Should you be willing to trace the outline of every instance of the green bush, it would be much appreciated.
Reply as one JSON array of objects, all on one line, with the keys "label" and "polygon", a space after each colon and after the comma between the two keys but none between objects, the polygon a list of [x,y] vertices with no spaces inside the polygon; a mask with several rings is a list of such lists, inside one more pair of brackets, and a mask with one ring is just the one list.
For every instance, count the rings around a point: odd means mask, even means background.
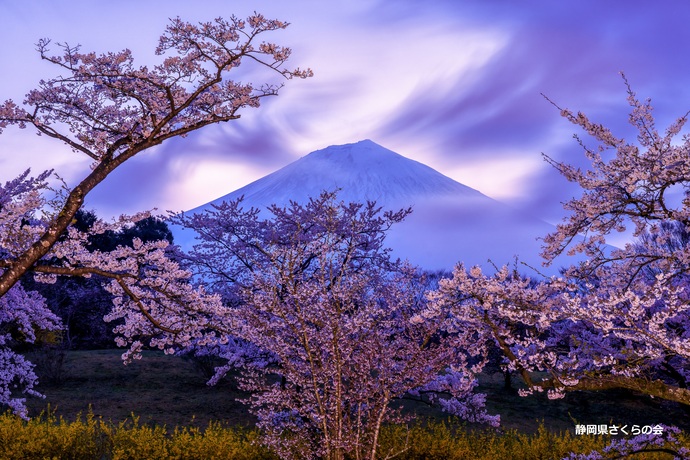
[{"label": "green bush", "polygon": [[223,428],[218,422],[212,422],[203,432],[197,428],[177,428],[173,434],[170,445],[170,458],[191,460],[200,459],[218,460],[223,459],[246,460],[274,460],[276,457],[259,444],[258,430],[247,430]]},{"label": "green bush", "polygon": [[94,419],[93,414],[88,414],[85,420],[79,417],[73,422],[68,422],[61,418],[57,419],[49,412],[27,422],[9,413],[0,416],[0,459],[48,459],[71,460],[104,458],[109,447],[109,439],[101,421]]},{"label": "green bush", "polygon": [[[504,459],[525,460],[546,460],[561,459],[571,453],[586,453],[604,448],[612,440],[606,436],[576,436],[568,432],[558,433],[549,432],[542,424],[536,433],[532,434],[521,433],[513,430],[501,434],[491,431],[471,431],[450,422],[443,423],[435,422],[424,425],[416,425],[410,428],[397,425],[387,427],[383,430],[379,450],[380,458],[393,455],[400,460],[459,460],[463,459],[484,460]],[[646,453],[634,456],[636,460],[670,459],[669,453]],[[690,447],[690,438],[685,434],[678,439],[686,447]]]},{"label": "green bush", "polygon": [[204,431],[197,428],[178,428],[171,433],[163,426],[140,425],[138,416],[116,425],[97,419],[91,413],[84,418],[80,416],[73,422],[68,422],[61,418],[57,419],[49,412],[29,421],[25,421],[8,412],[0,416],[0,459],[53,460],[82,460],[177,459],[181,460],[204,459],[275,460],[275,456],[258,444],[258,433],[254,430],[246,430],[238,428],[224,428],[218,423],[211,423]]},{"label": "green bush", "polygon": [[[124,422],[115,424],[96,418],[90,413],[71,422],[55,417],[50,411],[28,422],[8,413],[0,416],[0,459],[91,460],[164,459],[191,460],[195,459],[276,460],[276,456],[260,445],[258,431],[239,428],[227,428],[214,421],[205,429],[190,427],[175,428],[171,433],[163,426],[142,425],[135,416]],[[379,458],[393,457],[402,460],[514,459],[518,460],[559,459],[571,452],[584,453],[603,448],[611,439],[601,436],[575,436],[569,433],[552,433],[542,425],[534,435],[510,431],[501,434],[491,431],[471,431],[450,421],[415,425],[411,427],[396,425],[385,427],[381,434]],[[648,453],[634,456],[641,460],[670,458],[666,453]],[[678,438],[685,447],[690,447],[690,436],[683,434]]]}]

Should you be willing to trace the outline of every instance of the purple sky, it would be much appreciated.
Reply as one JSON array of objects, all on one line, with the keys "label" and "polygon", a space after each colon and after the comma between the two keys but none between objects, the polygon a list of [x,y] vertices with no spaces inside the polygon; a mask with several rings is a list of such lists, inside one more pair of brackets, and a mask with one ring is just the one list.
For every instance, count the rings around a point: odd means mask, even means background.
[{"label": "purple sky", "polygon": [[[4,64],[0,77],[0,98],[18,100],[41,79],[55,75],[53,68],[39,59],[33,46],[40,37],[82,45],[85,51],[132,49],[139,64],[153,64],[156,41],[171,16],[197,22],[232,13],[244,17],[254,10],[292,23],[288,30],[274,33],[269,39],[293,47],[292,65],[314,69],[314,79],[288,82],[281,96],[265,102],[259,110],[247,111],[238,122],[205,129],[187,138],[168,142],[132,162],[97,188],[87,204],[105,217],[151,208],[180,210],[195,207],[244,185],[318,148],[368,138],[407,157],[418,160],[461,182],[525,211],[555,223],[563,213],[559,203],[577,192],[541,159],[541,153],[574,162],[581,161],[580,150],[571,135],[576,132],[539,93],[544,93],[561,106],[583,111],[599,122],[610,125],[618,135],[629,135],[625,88],[619,72],[623,70],[640,97],[652,97],[660,129],[690,109],[690,30],[690,3],[678,1],[642,2],[563,1],[451,0],[431,2],[397,1],[318,2],[314,0],[268,1],[125,1],[41,1],[0,3],[0,58]],[[0,180],[7,180],[29,165],[35,172],[52,166],[71,184],[88,170],[88,160],[26,131],[9,129],[0,138]]]}]

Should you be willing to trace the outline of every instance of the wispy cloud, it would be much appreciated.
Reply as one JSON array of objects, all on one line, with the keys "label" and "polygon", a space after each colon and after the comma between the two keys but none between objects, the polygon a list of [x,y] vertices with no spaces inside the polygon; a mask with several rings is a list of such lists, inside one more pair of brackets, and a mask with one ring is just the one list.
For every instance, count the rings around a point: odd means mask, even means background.
[{"label": "wispy cloud", "polygon": [[[188,20],[206,20],[233,13],[244,15],[254,10],[290,21],[292,25],[272,38],[294,47],[293,64],[315,68],[313,80],[288,82],[281,96],[265,103],[261,109],[246,112],[241,120],[169,142],[131,162],[96,189],[88,204],[106,215],[146,208],[177,209],[192,207],[233,190],[309,152],[326,146],[369,138],[528,212],[556,221],[561,213],[560,203],[577,192],[541,160],[541,153],[574,163],[583,159],[570,135],[576,131],[541,94],[562,106],[586,112],[626,137],[633,133],[626,125],[625,88],[618,72],[624,70],[640,96],[653,98],[662,127],[690,107],[690,30],[686,26],[690,4],[668,0],[652,4],[640,1],[621,3],[595,1],[555,2],[547,0],[474,2],[448,0],[422,4],[413,1],[320,3],[303,0],[281,3],[268,1],[227,3],[217,0],[194,4],[180,0],[158,4],[130,1],[103,3],[75,0],[56,3],[44,2],[2,3],[0,16],[10,19],[0,31],[0,39],[13,45],[0,48],[0,60],[8,64],[0,77],[0,98],[19,99],[38,79],[51,76],[52,68],[39,60],[32,48],[38,38],[46,36],[101,51],[131,47],[142,63],[151,63],[156,40],[170,17],[179,15]],[[65,148],[50,148],[26,131],[0,135],[2,181],[27,166],[57,168],[72,181],[87,163]]]}]

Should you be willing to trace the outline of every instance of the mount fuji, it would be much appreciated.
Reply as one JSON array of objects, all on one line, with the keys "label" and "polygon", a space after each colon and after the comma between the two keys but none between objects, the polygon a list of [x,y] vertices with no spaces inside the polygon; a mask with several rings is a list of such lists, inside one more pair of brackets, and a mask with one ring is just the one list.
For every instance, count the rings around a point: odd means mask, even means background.
[{"label": "mount fuji", "polygon": [[[362,202],[373,199],[386,210],[396,210],[411,206],[413,211],[406,220],[390,229],[386,242],[395,255],[428,270],[450,269],[461,261],[467,266],[479,265],[491,272],[494,265],[512,264],[516,258],[534,267],[541,267],[540,244],[537,238],[555,230],[553,226],[541,220],[521,214],[506,205],[454,180],[423,164],[404,157],[369,140],[364,140],[356,143],[332,146],[313,152],[282,168],[237,190],[188,212],[190,214],[202,211],[218,203],[244,197],[243,206],[265,210],[270,204],[287,205],[290,200],[304,202],[326,190],[341,189],[338,198],[346,202]],[[193,243],[193,232],[172,226],[175,241],[185,249],[189,249]],[[553,275],[559,266],[571,261],[557,261],[550,267],[541,271]]]}]

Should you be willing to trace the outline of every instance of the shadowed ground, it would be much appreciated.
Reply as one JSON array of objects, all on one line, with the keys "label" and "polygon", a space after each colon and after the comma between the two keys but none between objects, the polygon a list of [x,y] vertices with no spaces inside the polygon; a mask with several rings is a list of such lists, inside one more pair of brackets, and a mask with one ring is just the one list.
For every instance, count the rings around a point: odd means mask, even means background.
[{"label": "shadowed ground", "polygon": [[[232,425],[252,426],[255,420],[248,412],[246,406],[237,400],[248,395],[237,390],[230,378],[213,387],[206,386],[206,377],[188,360],[174,356],[165,356],[162,352],[146,351],[143,359],[124,366],[120,358],[122,350],[67,351],[63,367],[63,377],[59,383],[42,383],[38,389],[46,395],[46,399],[30,398],[27,402],[33,417],[49,405],[60,416],[73,420],[79,412],[86,413],[90,405],[95,415],[114,422],[123,421],[133,413],[140,417],[141,423],[165,424],[169,427],[188,425],[204,427],[213,419]],[[499,373],[481,377],[481,390],[486,392],[489,412],[501,414],[503,429],[514,428],[524,432],[535,432],[542,419],[546,428],[553,431],[574,431],[575,424],[640,425],[668,424],[690,430],[690,414],[677,404],[664,402],[622,391],[571,393],[561,400],[549,401],[544,393],[524,398],[503,389],[503,376]],[[420,403],[405,402],[406,407],[422,417],[446,419],[448,415]]]}]

